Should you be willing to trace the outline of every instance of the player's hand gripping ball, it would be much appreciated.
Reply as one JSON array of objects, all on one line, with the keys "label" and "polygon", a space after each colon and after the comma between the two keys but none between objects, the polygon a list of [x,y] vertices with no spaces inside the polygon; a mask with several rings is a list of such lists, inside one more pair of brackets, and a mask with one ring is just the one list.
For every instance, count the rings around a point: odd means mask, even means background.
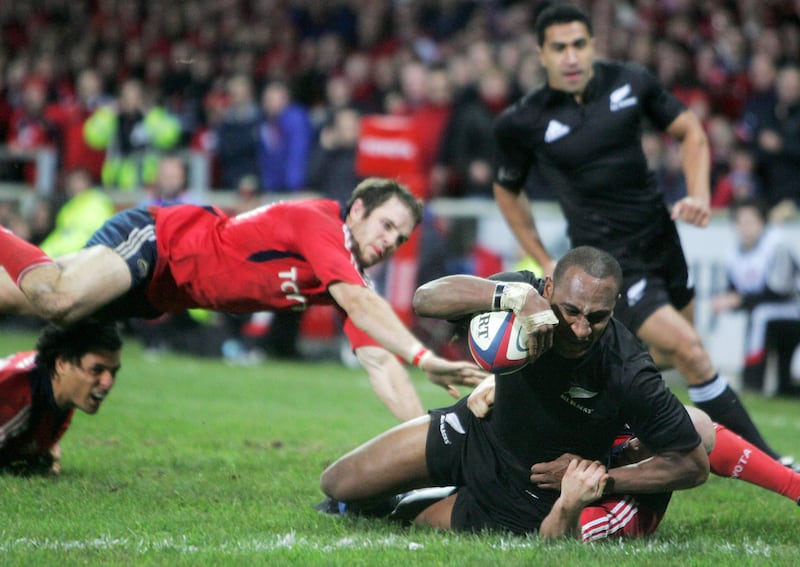
[{"label": "player's hand gripping ball", "polygon": [[515,315],[512,311],[494,311],[475,314],[470,321],[468,337],[468,345],[473,358],[480,367],[495,374],[508,374],[519,370],[528,364],[528,336],[522,329],[520,324]]}]

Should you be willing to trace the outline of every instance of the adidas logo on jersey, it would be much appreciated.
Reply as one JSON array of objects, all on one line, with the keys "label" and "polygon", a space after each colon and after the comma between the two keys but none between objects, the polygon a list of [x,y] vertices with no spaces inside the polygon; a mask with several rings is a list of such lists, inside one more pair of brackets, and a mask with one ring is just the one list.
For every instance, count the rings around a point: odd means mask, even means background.
[{"label": "adidas logo on jersey", "polygon": [[637,104],[637,97],[633,96],[629,96],[631,93],[631,88],[629,84],[625,84],[625,85],[613,91],[609,97],[610,105],[610,109],[612,112],[616,112],[625,108]]},{"label": "adidas logo on jersey", "polygon": [[551,143],[567,135],[571,130],[569,126],[556,120],[550,120],[544,135],[544,141],[547,143]]}]

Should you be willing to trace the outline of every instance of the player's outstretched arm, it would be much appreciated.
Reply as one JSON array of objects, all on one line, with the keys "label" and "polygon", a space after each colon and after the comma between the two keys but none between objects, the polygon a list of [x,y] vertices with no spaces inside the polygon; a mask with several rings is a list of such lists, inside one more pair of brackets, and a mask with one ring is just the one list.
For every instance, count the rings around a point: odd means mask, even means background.
[{"label": "player's outstretched arm", "polygon": [[[502,310],[509,310],[514,312],[527,336],[531,361],[535,359],[552,346],[554,331],[558,320],[551,308],[549,300],[539,294],[537,290],[529,284],[521,282],[501,282],[468,275],[453,275],[436,279],[421,286],[416,290],[413,300],[413,306],[417,314],[422,316],[446,319],[457,319],[473,313]],[[552,281],[548,277],[546,286]]]},{"label": "player's outstretched arm", "polygon": [[667,132],[681,141],[681,156],[682,168],[687,186],[687,196],[680,200],[673,206],[672,215],[673,220],[680,219],[691,224],[701,227],[705,227],[711,218],[710,197],[710,154],[708,140],[700,120],[692,111],[686,110],[679,115],[667,128]]},{"label": "player's outstretched arm", "polygon": [[526,254],[532,256],[542,267],[546,275],[552,275],[555,266],[555,262],[546,249],[537,230],[530,203],[524,191],[517,193],[510,190],[498,183],[494,183],[493,189],[495,200],[507,223]]},{"label": "player's outstretched arm", "polygon": [[381,347],[375,346],[363,346],[356,349],[355,353],[359,361],[369,375],[371,385],[377,396],[398,420],[405,421],[425,414],[424,408],[404,366],[400,362],[394,354]]},{"label": "player's outstretched arm", "polygon": [[461,384],[469,386],[476,386],[486,374],[473,363],[464,361],[450,361],[438,356],[423,345],[405,326],[388,303],[376,293],[366,287],[342,282],[338,282],[329,286],[329,293],[357,327],[365,332],[386,349],[425,371],[435,378],[434,382],[450,390],[453,384]]}]

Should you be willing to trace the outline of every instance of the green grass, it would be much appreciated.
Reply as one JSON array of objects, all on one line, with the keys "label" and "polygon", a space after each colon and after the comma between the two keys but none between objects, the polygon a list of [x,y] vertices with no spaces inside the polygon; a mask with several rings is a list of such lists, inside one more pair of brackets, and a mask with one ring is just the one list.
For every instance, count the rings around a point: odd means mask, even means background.
[{"label": "green grass", "polygon": [[[655,536],[647,540],[586,546],[575,542],[543,543],[534,538],[495,536],[476,537],[400,527],[375,520],[326,517],[312,508],[322,497],[318,487],[319,472],[333,459],[396,422],[371,391],[365,373],[330,363],[307,364],[270,362],[256,367],[230,367],[222,363],[167,355],[154,362],[145,360],[136,341],[128,341],[117,385],[95,418],[79,413],[63,442],[63,474],[57,478],[22,478],[0,475],[0,502],[3,518],[0,533],[0,565],[399,565],[411,563],[415,565],[794,565],[800,555],[800,509],[787,499],[740,482],[713,477],[703,487],[675,494],[666,518]],[[768,439],[782,452],[800,454],[800,403],[796,400],[769,400],[749,396],[745,401]],[[427,407],[449,404],[448,395],[415,373],[415,381]],[[30,348],[35,336],[28,334],[0,334],[3,354]],[[676,388],[683,400],[686,392]]]}]

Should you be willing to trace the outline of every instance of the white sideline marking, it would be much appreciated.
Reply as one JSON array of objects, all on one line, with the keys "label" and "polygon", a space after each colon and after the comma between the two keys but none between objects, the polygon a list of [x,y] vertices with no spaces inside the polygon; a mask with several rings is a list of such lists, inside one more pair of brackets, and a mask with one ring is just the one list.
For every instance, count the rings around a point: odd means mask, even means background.
[{"label": "white sideline marking", "polygon": [[[279,534],[263,539],[235,540],[216,545],[190,544],[186,538],[168,538],[160,540],[117,538],[106,536],[85,540],[65,540],[26,538],[12,538],[0,539],[0,552],[39,550],[62,551],[88,551],[121,550],[142,554],[154,552],[171,551],[187,555],[202,553],[215,553],[229,555],[268,552],[287,549],[299,550],[330,551],[340,549],[395,549],[409,551],[424,549],[424,544],[393,536],[373,539],[355,535],[331,541],[313,539],[291,532],[284,534]],[[635,555],[648,556],[673,554],[677,551],[702,552],[696,542],[651,542],[640,548],[631,546],[622,541],[616,541],[606,545],[605,550],[622,550],[625,556]],[[753,557],[770,558],[772,550],[768,542],[744,540],[738,543],[726,542],[708,542],[718,551]],[[498,550],[535,549],[542,547],[542,542],[533,537],[503,538],[486,546]],[[441,548],[451,547],[458,548],[464,544],[457,539],[442,538],[435,544]],[[571,544],[554,542],[546,545],[548,549],[571,546]]]}]

